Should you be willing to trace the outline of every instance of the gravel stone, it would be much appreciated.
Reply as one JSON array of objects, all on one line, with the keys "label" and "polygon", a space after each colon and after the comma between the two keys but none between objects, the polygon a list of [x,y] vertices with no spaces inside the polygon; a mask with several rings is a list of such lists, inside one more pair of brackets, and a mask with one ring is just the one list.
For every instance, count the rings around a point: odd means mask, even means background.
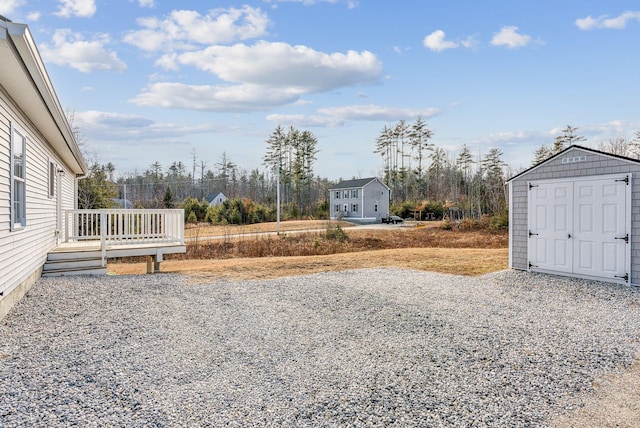
[{"label": "gravel stone", "polygon": [[393,268],[324,273],[279,279],[235,282],[219,281],[193,286],[185,276],[171,275],[42,278],[0,323],[0,427],[55,426],[228,426],[235,427],[258,426],[428,426],[432,427],[547,426],[554,416],[581,407],[596,377],[626,370],[640,350],[640,289],[597,282],[514,271],[504,271],[473,278]]}]

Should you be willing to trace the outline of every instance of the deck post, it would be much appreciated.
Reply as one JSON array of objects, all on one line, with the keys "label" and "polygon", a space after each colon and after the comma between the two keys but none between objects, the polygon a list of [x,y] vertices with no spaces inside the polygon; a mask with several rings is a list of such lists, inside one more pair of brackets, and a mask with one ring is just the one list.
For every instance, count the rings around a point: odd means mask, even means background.
[{"label": "deck post", "polygon": [[147,274],[159,273],[160,269],[161,257],[160,257],[153,255],[147,255],[147,260],[146,258],[147,266]]},{"label": "deck post", "polygon": [[100,222],[101,244],[101,251],[102,263],[102,267],[106,267],[106,235],[108,226],[106,220],[106,214],[104,210],[100,210]]}]

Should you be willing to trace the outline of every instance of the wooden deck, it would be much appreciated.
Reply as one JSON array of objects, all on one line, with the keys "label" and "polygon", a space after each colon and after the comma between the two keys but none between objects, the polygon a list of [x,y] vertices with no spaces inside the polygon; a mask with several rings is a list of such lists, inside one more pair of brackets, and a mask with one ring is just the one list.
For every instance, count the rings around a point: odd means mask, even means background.
[{"label": "wooden deck", "polygon": [[[106,243],[106,254],[107,258],[138,256],[181,253],[186,252],[186,246],[178,241],[173,242],[151,243],[138,243],[134,244],[122,243]],[[92,241],[66,242],[60,244],[49,252],[50,254],[65,253],[101,251],[101,242],[93,239]]]},{"label": "wooden deck", "polygon": [[146,256],[147,273],[159,272],[161,263],[165,254],[186,253],[186,246],[178,241],[174,242],[125,244],[111,243],[106,245],[105,253],[102,252],[101,241],[92,241],[72,242],[62,243],[48,253],[47,261],[43,269],[43,276],[85,274],[106,274],[106,260],[110,258],[141,256]]},{"label": "wooden deck", "polygon": [[186,247],[184,240],[184,211],[180,209],[153,209],[149,210],[121,209],[103,209],[99,210],[65,210],[64,237],[63,242],[49,252],[43,271],[43,275],[90,274],[106,274],[107,259],[123,257],[147,256],[147,273],[158,272],[165,254],[186,253]]}]

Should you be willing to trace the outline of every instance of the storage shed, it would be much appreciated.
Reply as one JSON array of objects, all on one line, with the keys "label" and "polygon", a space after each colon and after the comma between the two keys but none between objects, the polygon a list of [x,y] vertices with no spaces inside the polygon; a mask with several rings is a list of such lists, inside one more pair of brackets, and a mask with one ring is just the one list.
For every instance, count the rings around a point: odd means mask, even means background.
[{"label": "storage shed", "polygon": [[580,146],[574,145],[517,175],[507,181],[509,194],[509,268],[584,278],[640,286],[640,181],[634,178],[640,177],[640,161]]}]

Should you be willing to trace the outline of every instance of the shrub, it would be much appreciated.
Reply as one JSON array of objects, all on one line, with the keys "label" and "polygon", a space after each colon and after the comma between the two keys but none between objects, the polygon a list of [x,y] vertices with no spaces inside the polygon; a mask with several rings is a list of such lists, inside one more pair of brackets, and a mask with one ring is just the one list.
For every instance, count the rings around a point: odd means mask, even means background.
[{"label": "shrub", "polygon": [[503,210],[502,212],[491,217],[489,225],[490,228],[496,230],[508,229],[509,223],[509,219],[508,210]]},{"label": "shrub", "polygon": [[328,240],[333,240],[341,243],[348,242],[349,238],[346,232],[338,224],[337,226],[328,228],[325,234],[325,238]]},{"label": "shrub", "polygon": [[189,215],[187,219],[187,222],[191,224],[196,224],[197,222],[197,217],[194,211],[190,211]]}]

